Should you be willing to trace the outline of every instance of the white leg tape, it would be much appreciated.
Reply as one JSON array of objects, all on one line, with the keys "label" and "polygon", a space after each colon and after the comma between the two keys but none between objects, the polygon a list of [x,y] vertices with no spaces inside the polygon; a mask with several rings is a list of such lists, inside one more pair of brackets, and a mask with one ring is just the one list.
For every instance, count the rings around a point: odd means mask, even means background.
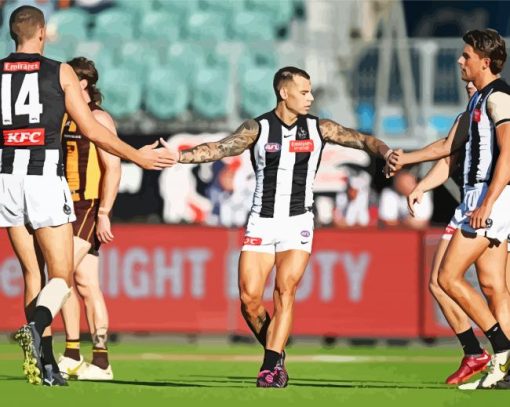
[{"label": "white leg tape", "polygon": [[52,278],[39,294],[36,305],[39,306],[43,306],[49,309],[51,313],[53,318],[57,315],[65,301],[69,297],[71,289],[67,285],[64,279],[60,278]]}]

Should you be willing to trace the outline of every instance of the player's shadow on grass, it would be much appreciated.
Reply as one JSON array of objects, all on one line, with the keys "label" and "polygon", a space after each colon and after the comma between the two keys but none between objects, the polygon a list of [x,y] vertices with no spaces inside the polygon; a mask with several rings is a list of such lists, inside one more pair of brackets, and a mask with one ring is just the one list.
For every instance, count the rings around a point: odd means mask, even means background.
[{"label": "player's shadow on grass", "polygon": [[[402,383],[394,381],[370,380],[324,379],[308,378],[290,378],[289,386],[310,387],[341,388],[396,388],[419,389],[452,389],[439,382]],[[195,381],[228,383],[233,381],[240,383],[246,383],[253,386],[254,381],[254,377],[240,376],[227,376],[223,379],[217,376],[205,375],[189,375]]]},{"label": "player's shadow on grass", "polygon": [[113,380],[109,381],[88,381],[91,382],[100,383],[104,384],[123,385],[146,386],[153,387],[211,387],[209,386],[200,384],[192,383],[177,382],[165,381],[149,381],[127,380]]},{"label": "player's shadow on grass", "polygon": [[26,381],[27,379],[23,376],[18,376],[4,375],[0,375],[0,381]]}]

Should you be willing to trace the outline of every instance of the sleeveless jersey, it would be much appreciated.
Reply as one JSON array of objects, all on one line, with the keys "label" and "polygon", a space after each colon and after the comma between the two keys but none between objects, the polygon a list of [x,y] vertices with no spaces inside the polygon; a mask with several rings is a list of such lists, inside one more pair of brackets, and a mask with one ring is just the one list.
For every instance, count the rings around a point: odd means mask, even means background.
[{"label": "sleeveless jersey", "polygon": [[464,172],[464,184],[471,185],[482,182],[490,182],[492,178],[496,162],[499,155],[499,149],[496,138],[496,129],[497,125],[510,121],[510,87],[503,79],[496,79],[475,94],[468,105],[468,109],[470,116],[470,120],[469,137],[465,149]]},{"label": "sleeveless jersey", "polygon": [[319,127],[319,119],[311,115],[300,116],[292,126],[288,126],[279,119],[274,110],[255,119],[259,125],[259,136],[250,150],[252,163],[256,176],[256,187],[253,200],[252,212],[268,218],[296,216],[312,210],[313,202],[313,185],[317,169],[319,165],[324,143]]},{"label": "sleeveless jersey", "polygon": [[[72,194],[73,201],[98,199],[101,173],[96,146],[85,137],[81,133],[75,122],[67,114],[63,132],[63,144],[65,167],[65,173],[68,184]],[[91,111],[102,109],[92,101],[89,104]]]},{"label": "sleeveless jersey", "polygon": [[65,105],[64,93],[60,84],[60,62],[49,59],[37,54],[13,53],[0,61],[1,76],[0,81],[0,125],[2,133],[0,140],[0,173],[7,174],[36,175],[63,175],[63,157],[61,145],[61,137]]}]

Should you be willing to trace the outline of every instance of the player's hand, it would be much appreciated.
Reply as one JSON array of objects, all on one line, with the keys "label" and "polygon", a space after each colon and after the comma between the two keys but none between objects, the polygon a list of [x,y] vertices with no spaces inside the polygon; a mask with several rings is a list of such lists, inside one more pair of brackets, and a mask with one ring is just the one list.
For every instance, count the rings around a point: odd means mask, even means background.
[{"label": "player's hand", "polygon": [[414,208],[415,204],[420,204],[422,200],[424,192],[424,191],[418,188],[416,188],[407,196],[407,201],[409,212],[412,217],[415,217],[415,212]]},{"label": "player's hand", "polygon": [[159,142],[155,141],[154,143],[147,145],[143,147],[138,150],[139,154],[139,158],[136,162],[139,166],[145,169],[152,170],[159,170],[173,166],[176,162],[174,155],[170,154],[166,149],[161,148],[157,148]]},{"label": "player's hand", "polygon": [[[485,228],[489,226],[487,222],[490,216],[492,209],[493,208],[484,203],[482,203],[479,207],[472,211],[470,215],[470,226],[474,229],[478,229]],[[491,223],[491,221],[488,222]]]},{"label": "player's hand", "polygon": [[405,155],[402,149],[398,149],[393,151],[391,155],[388,158],[387,162],[387,166],[389,167],[393,174],[400,170],[405,164],[405,163],[404,157]]},{"label": "player's hand", "polygon": [[96,235],[99,241],[104,244],[109,243],[114,240],[114,236],[111,230],[111,224],[109,216],[106,214],[99,213],[97,217],[96,230]]},{"label": "player's hand", "polygon": [[173,147],[165,140],[162,138],[159,139],[159,140],[162,145],[167,152],[168,155],[174,159],[177,164],[179,161],[179,155],[180,157],[179,151],[178,151]]}]

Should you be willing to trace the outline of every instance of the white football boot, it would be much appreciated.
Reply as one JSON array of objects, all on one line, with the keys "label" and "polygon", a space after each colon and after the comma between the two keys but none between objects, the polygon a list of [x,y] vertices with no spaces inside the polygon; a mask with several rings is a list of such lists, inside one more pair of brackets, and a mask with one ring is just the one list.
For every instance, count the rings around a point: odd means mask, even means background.
[{"label": "white football boot", "polygon": [[473,382],[463,384],[457,387],[462,390],[490,389],[496,386],[496,383],[504,378],[508,371],[510,366],[510,350],[500,352],[493,355],[489,364],[487,372],[479,379]]},{"label": "white football boot", "polygon": [[65,379],[76,379],[80,373],[85,367],[86,364],[82,355],[80,355],[80,360],[78,361],[68,357],[60,355],[58,362],[58,366],[60,371],[62,375]]},{"label": "white football boot", "polygon": [[82,370],[78,376],[78,380],[104,381],[108,381],[113,380],[113,372],[110,364],[106,369],[102,369],[94,364],[89,364],[87,363],[85,368]]}]

